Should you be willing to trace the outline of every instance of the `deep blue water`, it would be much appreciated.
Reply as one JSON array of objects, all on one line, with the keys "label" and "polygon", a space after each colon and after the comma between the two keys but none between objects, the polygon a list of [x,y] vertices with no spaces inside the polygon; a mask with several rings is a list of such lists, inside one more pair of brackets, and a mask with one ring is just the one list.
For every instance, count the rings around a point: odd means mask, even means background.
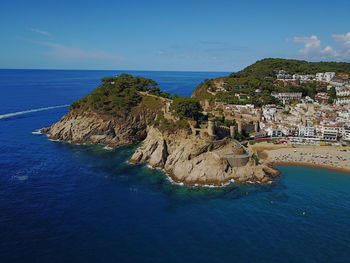
[{"label": "deep blue water", "polygon": [[[49,125],[65,114],[68,108],[59,108],[0,119],[0,263],[33,262],[64,263],[73,262],[238,262],[350,262],[350,175],[326,170],[304,167],[280,166],[282,177],[275,183],[269,186],[249,185],[235,185],[219,189],[195,189],[171,185],[160,171],[152,170],[140,165],[129,165],[125,162],[136,146],[127,147],[113,151],[105,151],[101,147],[79,146],[49,141],[45,136],[33,135],[32,131]],[[68,104],[86,94],[97,86],[101,77],[113,75],[120,72],[112,71],[82,71],[0,70],[0,115],[15,112],[51,106]],[[189,95],[194,87],[204,79],[224,75],[225,73],[167,72],[131,72],[157,80],[163,89],[183,95]]]}]

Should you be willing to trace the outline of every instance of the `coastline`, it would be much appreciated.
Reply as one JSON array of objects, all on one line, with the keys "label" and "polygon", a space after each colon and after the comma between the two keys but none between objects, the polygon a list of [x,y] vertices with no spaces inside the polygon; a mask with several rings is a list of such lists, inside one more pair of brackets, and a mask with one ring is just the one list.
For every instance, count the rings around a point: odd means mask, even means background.
[{"label": "coastline", "polygon": [[[191,184],[189,184],[184,181],[182,181],[175,177],[173,173],[170,171],[165,170],[164,168],[153,166],[149,164],[145,164],[149,169],[153,169],[162,171],[165,175],[168,181],[172,184],[182,186],[191,187],[196,188],[194,187],[215,188],[222,188],[230,185],[234,183],[243,184],[270,184],[274,182],[272,180],[265,183],[263,183],[259,181],[240,181],[236,179],[232,178],[228,178],[227,180],[223,181],[214,181],[205,183],[201,183],[200,181],[196,182],[196,181]],[[137,164],[137,162],[133,162],[129,160],[128,163],[133,164]]]},{"label": "coastline", "polygon": [[[282,165],[296,165],[331,170],[350,174],[350,156],[350,152],[340,152],[340,149],[346,149],[344,148],[329,146],[302,146],[280,145],[265,145],[265,143],[260,143],[249,147],[255,152],[256,152],[261,159],[263,164],[277,170],[279,169],[275,166]],[[319,155],[329,151],[326,150],[332,149],[340,154],[345,154],[348,156],[349,160],[347,160],[346,166],[337,166],[333,164],[326,164],[318,163],[313,157],[311,162],[293,160],[293,157],[287,160],[276,160],[276,156],[279,158],[287,154],[292,154],[296,155],[301,153],[304,151],[311,151],[315,154]],[[189,184],[180,180],[173,175],[172,172],[160,167],[155,167],[148,164],[147,166],[152,169],[157,169],[162,170],[169,181],[173,184],[182,186],[185,185],[191,187],[197,187],[218,188],[227,186],[233,183],[261,184],[263,182],[257,181],[241,181],[230,178],[224,181],[213,181],[205,183],[195,182]],[[33,135],[41,135],[46,134],[40,128],[32,132]],[[63,142],[78,145],[82,145],[80,144],[69,141],[56,140],[48,138],[50,141]],[[103,150],[110,150],[115,149],[112,147],[104,146]],[[129,159],[127,163],[136,163],[130,160]],[[270,181],[265,183],[268,184],[273,183]],[[49,138],[48,134],[45,135]]]},{"label": "coastline", "polygon": [[[146,165],[150,169],[156,169],[162,171],[165,175],[168,181],[172,184],[182,186],[193,187],[216,188],[220,188],[228,186],[234,183],[243,184],[271,184],[275,181],[273,180],[265,182],[262,182],[258,180],[252,181],[253,180],[242,181],[235,179],[231,177],[223,181],[208,181],[205,183],[198,181],[193,181],[190,185],[188,182],[180,180],[173,174],[173,172],[157,166],[153,166],[146,162],[137,162],[133,160],[129,159],[130,160],[126,160],[126,163],[133,165],[142,163]],[[82,143],[78,143],[70,141],[66,141],[57,139],[51,139],[49,135],[41,130],[46,128],[40,128],[42,129],[37,129],[32,132],[33,135],[45,135],[49,141],[61,143],[67,143],[73,145],[90,145],[101,146],[104,151],[110,151],[114,150],[120,147],[110,147],[106,145],[90,144]],[[274,177],[279,176],[279,172],[277,176],[276,174]]]},{"label": "coastline", "polygon": [[[160,167],[154,166],[151,165],[146,162],[136,162],[132,160],[127,160],[126,162],[131,165],[136,165],[141,164],[146,165],[149,169],[162,171],[161,172],[166,176],[166,178],[171,184],[180,186],[193,187],[215,188],[220,188],[228,186],[233,183],[238,182],[232,178],[229,179],[223,182],[209,182],[207,183],[195,182],[192,184],[187,184],[187,183],[176,178],[172,172]],[[262,184],[259,181],[255,182],[250,181],[245,183],[257,183]],[[271,183],[273,181],[271,181],[267,183]],[[245,182],[240,182],[243,183]]]},{"label": "coastline", "polygon": [[296,146],[290,145],[275,145],[264,143],[251,145],[252,150],[257,153],[262,162],[267,165],[274,167],[277,165],[298,165],[325,169],[342,172],[350,174],[350,147],[334,146],[318,146],[300,145]]},{"label": "coastline", "polygon": [[[342,167],[331,165],[298,161],[289,160],[283,161],[271,160],[271,151],[277,152],[281,155],[281,150],[289,149],[294,151],[295,149],[300,150],[314,149],[316,148],[313,146],[301,146],[293,147],[289,145],[273,145],[272,149],[267,150],[265,145],[257,145],[260,149],[259,155],[263,155],[262,160],[263,164],[279,171],[277,165],[284,165],[301,166],[324,169],[341,172],[350,174],[350,161],[349,163],[349,167]],[[173,175],[171,171],[168,171],[163,168],[154,166],[147,164],[150,169],[156,169],[160,170],[164,173],[166,177],[169,182],[175,185],[191,187],[219,188],[228,186],[234,183],[243,184],[262,184],[262,182],[258,181],[241,181],[230,178],[224,181],[203,183],[199,182],[193,182],[193,184],[188,184],[180,180]],[[63,142],[75,145],[81,145],[83,144],[73,143],[69,141],[57,140],[52,139],[48,138],[51,141],[58,142]],[[32,132],[33,135],[42,135],[46,133],[41,132],[42,129],[38,129]],[[106,146],[102,148],[107,151],[112,150],[116,148]],[[132,164],[136,164],[138,163],[131,160],[127,160],[127,163]],[[315,149],[320,149],[325,150],[327,147],[320,148],[320,145]],[[334,147],[328,146],[337,151],[339,147]],[[269,181],[263,184],[270,184],[274,181]],[[252,148],[256,151],[256,149]]]},{"label": "coastline", "polygon": [[274,161],[276,162],[271,162],[265,163],[268,165],[278,170],[278,167],[275,166],[282,165],[301,166],[316,168],[326,169],[329,170],[341,172],[350,174],[350,169],[346,168],[337,167],[328,165],[315,164],[311,163],[303,162],[282,161]]}]

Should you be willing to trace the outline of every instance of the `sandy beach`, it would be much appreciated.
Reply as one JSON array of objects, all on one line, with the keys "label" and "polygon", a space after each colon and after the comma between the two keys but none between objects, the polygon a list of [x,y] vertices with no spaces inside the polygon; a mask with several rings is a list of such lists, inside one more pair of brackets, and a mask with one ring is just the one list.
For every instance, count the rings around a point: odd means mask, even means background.
[{"label": "sandy beach", "polygon": [[304,165],[337,170],[350,173],[350,147],[332,146],[303,146],[281,145],[277,145],[263,142],[265,143],[258,143],[250,147],[253,151],[257,153],[262,162],[274,165],[275,164],[283,164]]}]

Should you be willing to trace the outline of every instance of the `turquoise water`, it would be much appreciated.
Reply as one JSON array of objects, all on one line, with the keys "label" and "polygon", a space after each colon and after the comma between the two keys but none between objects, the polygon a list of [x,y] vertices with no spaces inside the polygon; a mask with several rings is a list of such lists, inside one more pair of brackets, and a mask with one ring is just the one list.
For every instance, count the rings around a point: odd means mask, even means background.
[{"label": "turquoise water", "polygon": [[[81,146],[49,141],[45,136],[33,135],[32,131],[57,121],[68,109],[64,107],[17,115],[0,120],[0,262],[193,262],[350,262],[350,174],[308,167],[278,166],[283,175],[273,185],[233,185],[223,188],[210,189],[190,188],[172,185],[161,171],[150,169],[142,165],[130,165],[126,162],[137,145],[109,151],[96,146]],[[116,73],[104,71],[34,71],[0,70],[0,115],[52,106],[65,105],[87,93],[98,84],[98,79]],[[138,75],[155,78],[166,90],[187,96],[197,84],[205,78],[219,76],[226,73],[166,72],[134,72]]]}]

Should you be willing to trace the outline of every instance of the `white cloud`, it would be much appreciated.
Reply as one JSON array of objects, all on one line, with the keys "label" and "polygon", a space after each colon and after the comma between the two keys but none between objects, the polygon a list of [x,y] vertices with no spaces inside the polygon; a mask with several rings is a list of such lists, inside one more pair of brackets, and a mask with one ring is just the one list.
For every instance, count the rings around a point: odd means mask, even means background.
[{"label": "white cloud", "polygon": [[49,32],[41,30],[34,28],[30,28],[30,31],[40,34],[46,36],[50,36],[51,34]]},{"label": "white cloud", "polygon": [[346,59],[350,59],[350,32],[349,32],[345,34],[336,34],[332,35],[335,41],[341,44],[340,45],[341,51],[340,49],[341,56],[345,58]]},{"label": "white cloud", "polygon": [[49,47],[50,49],[46,54],[57,59],[65,60],[78,59],[102,59],[115,60],[119,60],[122,58],[121,57],[107,52],[101,51],[90,51],[75,47],[71,47],[67,46],[57,43],[45,41],[46,42],[34,42],[36,43],[45,46]]},{"label": "white cloud", "polygon": [[330,46],[326,46],[325,48],[321,50],[321,53],[327,55],[329,55],[333,57],[337,57],[341,55],[340,54]]},{"label": "white cloud", "polygon": [[324,47],[321,44],[321,40],[315,35],[308,37],[294,37],[293,42],[299,43],[303,43],[304,45],[303,49],[299,50],[299,53],[302,54],[303,58],[311,59],[316,60],[334,60],[339,61],[350,60],[350,32],[343,34],[333,34],[332,36],[334,41],[338,43],[334,49],[332,44],[332,46],[328,45]]},{"label": "white cloud", "polygon": [[321,41],[319,40],[317,36],[313,35],[314,36],[306,37],[295,37],[293,38],[293,42],[299,43],[303,43],[304,45],[303,49],[300,50],[300,53],[307,55],[311,53],[319,51],[321,45]]},{"label": "white cloud", "polygon": [[345,34],[334,34],[332,35],[334,39],[338,42],[339,42],[345,47],[350,49],[350,32],[349,32]]}]

